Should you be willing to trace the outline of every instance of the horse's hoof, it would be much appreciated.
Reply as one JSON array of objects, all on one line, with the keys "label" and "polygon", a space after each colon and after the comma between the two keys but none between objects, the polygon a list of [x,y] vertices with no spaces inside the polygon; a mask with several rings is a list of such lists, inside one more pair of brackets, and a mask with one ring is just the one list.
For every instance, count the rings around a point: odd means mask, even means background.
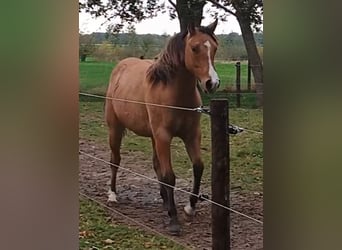
[{"label": "horse's hoof", "polygon": [[178,236],[179,236],[181,231],[181,227],[179,223],[170,223],[169,227],[169,231],[171,235]]},{"label": "horse's hoof", "polygon": [[190,204],[186,205],[184,208],[184,212],[185,210],[186,215],[193,217],[195,214],[195,208],[192,208]]},{"label": "horse's hoof", "polygon": [[118,203],[116,193],[110,190],[108,192],[108,202],[113,202]]}]

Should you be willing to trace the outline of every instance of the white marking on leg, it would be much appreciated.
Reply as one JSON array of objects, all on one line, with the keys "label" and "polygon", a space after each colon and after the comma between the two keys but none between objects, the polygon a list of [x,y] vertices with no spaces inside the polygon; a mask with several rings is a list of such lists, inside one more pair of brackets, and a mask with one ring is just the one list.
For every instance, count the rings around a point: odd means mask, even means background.
[{"label": "white marking on leg", "polygon": [[209,41],[207,41],[203,44],[208,48],[208,55],[209,71],[209,75],[211,79],[211,82],[214,84],[213,89],[216,89],[218,86],[219,82],[219,78],[217,73],[214,68],[212,64],[210,53],[210,51],[211,45]]},{"label": "white marking on leg", "polygon": [[194,216],[195,214],[195,209],[191,207],[190,203],[188,203],[184,208],[185,213],[189,216]]},{"label": "white marking on leg", "polygon": [[116,193],[110,190],[108,190],[108,202],[119,202],[117,201],[117,197]]}]

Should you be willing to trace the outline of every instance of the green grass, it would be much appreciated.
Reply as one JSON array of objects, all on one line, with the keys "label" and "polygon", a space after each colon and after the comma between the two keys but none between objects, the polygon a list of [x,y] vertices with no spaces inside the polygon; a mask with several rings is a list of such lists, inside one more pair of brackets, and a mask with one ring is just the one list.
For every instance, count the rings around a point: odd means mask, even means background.
[{"label": "green grass", "polygon": [[[101,95],[105,95],[109,80],[110,76],[112,70],[116,64],[107,62],[98,62],[90,60],[86,62],[80,62],[79,66],[80,74],[80,91],[83,92]],[[236,94],[223,91],[224,90],[235,85],[235,63],[224,63],[220,62],[216,64],[216,68],[221,80],[221,85],[219,91],[214,94],[207,95],[205,94],[202,95],[203,105],[209,105],[210,99],[217,97],[227,98],[230,102],[230,107],[236,107]],[[246,108],[256,108],[256,94],[245,93],[241,95],[241,107]],[[247,65],[244,61],[241,64],[241,89],[247,89]],[[98,101],[97,99],[81,96],[80,98],[82,101],[87,100],[91,100]]]},{"label": "green grass", "polygon": [[116,64],[114,63],[102,62],[88,61],[86,62],[80,62],[79,66],[80,88],[81,91],[90,92],[94,94],[101,94],[101,95],[105,94],[106,90],[112,70]]},{"label": "green grass", "polygon": [[[231,62],[227,63],[217,62],[215,65],[216,70],[220,78],[221,82],[221,89],[224,89],[230,86],[235,86],[236,82],[236,69],[235,62]],[[247,71],[248,67],[246,62],[241,62],[241,89],[247,89]]]},{"label": "green grass", "polygon": [[[89,61],[85,62],[80,62],[79,66],[80,76],[80,91],[87,91],[98,94],[105,94],[106,89],[108,84],[110,75],[112,70],[116,64],[114,63],[104,62]],[[234,86],[236,77],[235,68],[235,63],[225,63],[219,62],[215,64],[216,69],[221,80],[221,85],[220,89],[222,90],[230,86]],[[241,63],[241,88],[247,88],[247,63]]]},{"label": "green grass", "polygon": [[94,249],[156,249],[167,249],[180,250],[185,248],[167,239],[147,233],[141,230],[123,225],[112,224],[111,219],[104,209],[103,209],[93,202],[83,198],[80,198],[79,235],[79,249],[83,250]]}]

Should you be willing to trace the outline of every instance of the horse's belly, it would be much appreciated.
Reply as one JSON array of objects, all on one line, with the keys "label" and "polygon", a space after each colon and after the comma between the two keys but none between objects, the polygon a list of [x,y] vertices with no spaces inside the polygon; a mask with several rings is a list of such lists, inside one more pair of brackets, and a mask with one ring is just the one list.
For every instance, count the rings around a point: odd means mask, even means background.
[{"label": "horse's belly", "polygon": [[[136,107],[132,108],[132,106],[131,109],[127,107],[126,109],[121,109],[121,111],[120,112],[116,112],[116,114],[120,122],[128,129],[132,131],[138,135],[147,137],[151,137],[152,134],[146,111],[143,109],[137,109]],[[126,106],[131,106],[132,105],[128,105]]]}]

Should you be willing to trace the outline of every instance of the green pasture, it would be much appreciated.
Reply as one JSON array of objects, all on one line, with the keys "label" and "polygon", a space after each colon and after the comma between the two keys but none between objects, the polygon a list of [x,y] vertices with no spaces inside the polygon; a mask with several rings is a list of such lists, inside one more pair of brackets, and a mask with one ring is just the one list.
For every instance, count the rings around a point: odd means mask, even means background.
[{"label": "green pasture", "polygon": [[[262,192],[263,180],[263,140],[262,135],[250,132],[244,132],[237,135],[230,135],[230,162],[231,188],[242,193]],[[148,244],[153,249],[183,249],[179,246],[175,245],[171,242],[141,233],[123,226],[113,225],[106,219],[106,215],[100,208],[88,201],[81,199],[80,206],[81,211],[80,224],[80,230],[86,230],[90,227],[96,236],[80,237],[80,249],[88,249],[92,245],[103,247],[105,238],[112,236],[115,240],[117,230],[119,235],[127,234],[121,242],[116,243],[116,246],[125,248],[126,244],[134,246]],[[80,96],[79,110],[80,114],[80,123],[79,132],[80,138],[88,139],[94,141],[99,145],[107,145],[107,130],[104,120],[103,105],[105,100]],[[235,94],[230,94],[222,91],[211,95],[202,95],[204,105],[208,105],[211,98],[220,97],[228,98],[230,104],[229,115],[230,123],[257,131],[262,131],[263,125],[263,110],[255,108],[255,95],[242,95],[242,108],[235,108]],[[91,62],[80,63],[80,91],[104,95],[111,71],[114,66],[113,63]],[[172,143],[172,159],[174,172],[178,178],[192,180],[192,168],[183,144],[179,139],[175,138]],[[203,114],[201,126],[202,130],[202,143],[201,148],[205,169],[203,176],[203,186],[210,187],[211,150],[210,117]],[[123,140],[122,151],[131,153],[138,152],[144,152],[148,160],[151,156],[151,141],[147,138],[139,137],[129,131]],[[229,63],[219,63],[215,65],[224,87],[235,82],[235,64]],[[242,65],[242,75],[246,74],[247,65]]]},{"label": "green pasture", "polygon": [[[101,95],[105,95],[112,69],[115,67],[116,63],[104,62],[98,62],[91,60],[84,62],[80,62],[79,66],[80,78],[80,84],[79,88],[81,92],[83,92]],[[236,94],[231,92],[230,89],[235,87],[235,78],[236,80],[235,62],[216,62],[216,68],[221,81],[221,85],[218,91],[214,94],[202,94],[203,105],[209,105],[210,99],[217,97],[229,99],[230,107],[236,107]],[[241,96],[241,108],[256,108],[256,97],[255,93],[243,93]],[[241,89],[247,89],[247,62],[241,62]],[[80,95],[80,100],[91,100],[94,98],[88,98]]]},{"label": "green pasture", "polygon": [[[98,62],[90,60],[84,62],[80,62],[79,66],[80,76],[80,91],[89,91],[93,93],[101,94],[105,94],[106,88],[108,84],[110,75],[112,70],[117,63],[103,62]],[[234,62],[222,63],[224,62],[217,62],[215,65],[218,74],[221,80],[220,90],[224,90],[230,87],[235,86],[236,72],[236,67]],[[247,66],[246,62],[241,62],[241,89],[247,89]]]}]

